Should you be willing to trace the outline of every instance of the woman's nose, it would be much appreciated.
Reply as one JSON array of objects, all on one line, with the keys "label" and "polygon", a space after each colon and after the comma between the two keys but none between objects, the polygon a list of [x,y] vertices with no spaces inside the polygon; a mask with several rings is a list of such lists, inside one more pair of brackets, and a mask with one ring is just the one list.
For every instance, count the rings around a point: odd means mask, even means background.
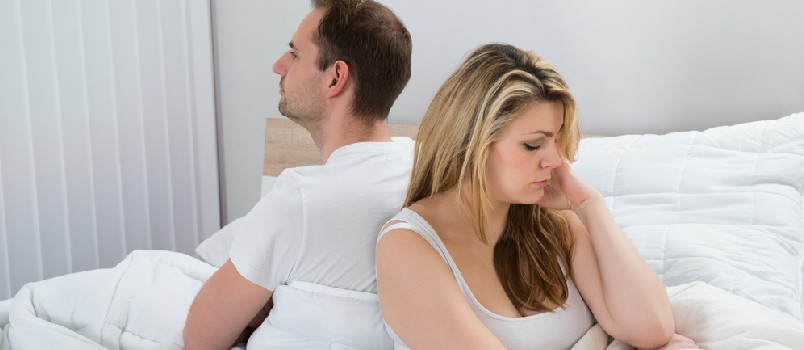
[{"label": "woman's nose", "polygon": [[541,166],[545,168],[554,168],[560,166],[562,161],[562,156],[557,143],[553,143],[549,147],[544,157],[541,162]]}]

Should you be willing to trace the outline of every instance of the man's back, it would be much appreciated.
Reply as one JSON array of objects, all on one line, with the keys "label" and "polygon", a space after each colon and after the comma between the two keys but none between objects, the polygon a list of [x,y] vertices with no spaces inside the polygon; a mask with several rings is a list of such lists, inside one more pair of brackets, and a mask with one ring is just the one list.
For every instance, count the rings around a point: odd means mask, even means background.
[{"label": "man's back", "polygon": [[[411,34],[390,9],[372,0],[312,0],[313,9],[301,22],[289,43],[289,50],[274,63],[273,71],[279,75],[280,113],[309,131],[326,165],[318,169],[295,169],[281,175],[273,191],[255,207],[241,226],[243,232],[233,245],[227,262],[207,280],[191,305],[185,325],[184,342],[189,349],[223,349],[243,335],[247,325],[256,324],[273,293],[277,293],[267,324],[286,314],[285,320],[301,320],[299,328],[316,329],[303,322],[305,316],[283,311],[282,299],[291,295],[275,288],[290,287],[294,282],[311,284],[334,294],[369,295],[352,300],[376,299],[374,260],[375,237],[383,221],[391,216],[401,205],[412,161],[412,141],[394,152],[376,153],[391,144],[386,122],[390,109],[411,76]],[[349,332],[350,321],[323,323],[327,314],[309,314],[307,320],[324,328],[294,338],[296,348],[333,348],[325,344],[313,346],[307,342],[322,339],[364,339],[363,335]],[[352,317],[361,322],[379,322],[379,308],[368,303],[364,317]],[[388,335],[381,336],[382,327],[374,333],[381,345],[357,343],[344,348],[383,348]],[[265,348],[287,347],[274,342]],[[252,338],[263,335],[262,325]],[[345,305],[334,301],[321,306]],[[375,155],[361,160],[362,153]],[[387,172],[392,180],[383,179]],[[402,154],[398,160],[391,154]],[[311,303],[296,303],[301,307]]]},{"label": "man's back", "polygon": [[[326,165],[287,169],[279,177],[273,190],[263,198],[246,217],[230,253],[232,262],[242,276],[254,283],[274,292],[274,307],[267,321],[252,336],[248,344],[274,348],[281,341],[290,343],[294,339],[310,339],[309,332],[318,333],[316,341],[360,347],[361,343],[388,345],[376,301],[376,279],[374,255],[377,235],[382,225],[400,209],[405,193],[412,163],[413,143],[410,139],[395,139],[395,142],[361,142],[338,148],[329,158]],[[304,344],[308,348],[317,348],[312,344]],[[310,307],[321,301],[321,307]]]}]

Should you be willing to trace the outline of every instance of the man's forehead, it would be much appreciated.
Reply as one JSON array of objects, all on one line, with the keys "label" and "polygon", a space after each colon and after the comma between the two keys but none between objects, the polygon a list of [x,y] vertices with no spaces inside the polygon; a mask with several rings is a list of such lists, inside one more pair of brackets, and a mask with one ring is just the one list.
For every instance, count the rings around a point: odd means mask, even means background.
[{"label": "man's forehead", "polygon": [[300,24],[292,39],[288,45],[292,48],[299,49],[309,45],[313,45],[314,38],[317,32],[319,24],[323,15],[323,9],[315,9],[307,14]]}]

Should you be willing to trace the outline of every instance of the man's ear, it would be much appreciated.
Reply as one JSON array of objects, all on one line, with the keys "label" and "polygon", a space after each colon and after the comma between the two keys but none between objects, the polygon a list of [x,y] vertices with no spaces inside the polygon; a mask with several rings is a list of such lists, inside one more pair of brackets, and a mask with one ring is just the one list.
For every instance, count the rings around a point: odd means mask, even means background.
[{"label": "man's ear", "polygon": [[330,68],[331,72],[330,76],[330,80],[327,87],[326,96],[328,98],[336,97],[344,91],[346,87],[347,82],[350,78],[349,71],[349,66],[343,61],[336,61]]}]

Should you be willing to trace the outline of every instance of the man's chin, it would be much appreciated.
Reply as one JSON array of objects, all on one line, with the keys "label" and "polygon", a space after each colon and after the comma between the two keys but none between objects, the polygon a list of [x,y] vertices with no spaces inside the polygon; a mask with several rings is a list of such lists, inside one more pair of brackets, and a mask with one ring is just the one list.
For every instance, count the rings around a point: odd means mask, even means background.
[{"label": "man's chin", "polygon": [[278,108],[279,114],[291,120],[295,120],[297,119],[292,113],[288,113],[286,106],[286,104],[281,101],[280,102]]},{"label": "man's chin", "polygon": [[303,120],[294,114],[287,113],[284,111],[280,109],[280,114],[285,117],[289,120],[297,124],[301,125],[300,121]]}]

